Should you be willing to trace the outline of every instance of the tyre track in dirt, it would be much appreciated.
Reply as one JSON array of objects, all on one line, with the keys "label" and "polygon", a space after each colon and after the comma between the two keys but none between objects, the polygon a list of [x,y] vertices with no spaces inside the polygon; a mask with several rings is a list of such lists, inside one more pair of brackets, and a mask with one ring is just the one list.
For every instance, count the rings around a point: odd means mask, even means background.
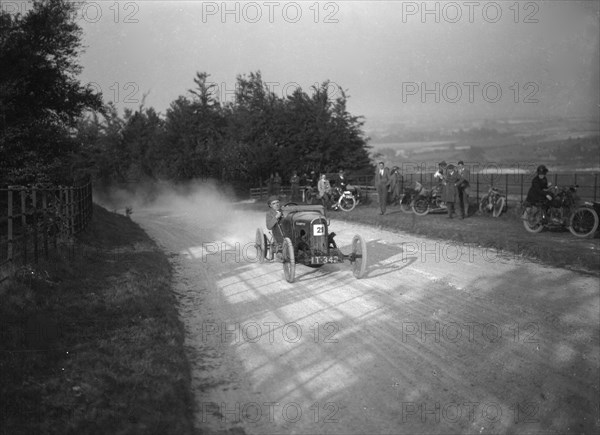
[{"label": "tyre track in dirt", "polygon": [[280,263],[259,264],[251,247],[256,227],[264,228],[264,213],[233,210],[207,221],[191,211],[176,216],[157,210],[136,211],[135,219],[172,257],[177,279],[175,286],[187,334],[186,346],[193,370],[193,387],[198,407],[196,425],[212,432],[242,430],[248,433],[589,433],[599,430],[599,299],[598,278],[566,270],[547,267],[513,256],[495,256],[494,251],[449,253],[456,245],[361,225],[332,221],[338,244],[346,253],[355,232],[363,235],[369,250],[369,267],[365,279],[355,280],[347,264],[312,269],[298,265],[294,284],[286,283]]}]

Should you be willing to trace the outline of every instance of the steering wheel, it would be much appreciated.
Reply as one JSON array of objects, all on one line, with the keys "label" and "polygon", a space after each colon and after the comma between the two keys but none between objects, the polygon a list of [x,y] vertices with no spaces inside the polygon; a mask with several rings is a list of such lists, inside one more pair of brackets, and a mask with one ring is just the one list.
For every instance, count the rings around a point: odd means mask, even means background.
[{"label": "steering wheel", "polygon": [[297,206],[298,204],[294,202],[288,202],[284,204],[283,207],[289,206],[291,205],[295,205]]}]

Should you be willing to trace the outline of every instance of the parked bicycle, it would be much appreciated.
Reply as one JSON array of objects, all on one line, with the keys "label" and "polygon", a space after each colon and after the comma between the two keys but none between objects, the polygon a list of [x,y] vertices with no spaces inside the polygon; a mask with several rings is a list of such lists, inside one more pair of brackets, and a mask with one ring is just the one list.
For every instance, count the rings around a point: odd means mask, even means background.
[{"label": "parked bicycle", "polygon": [[487,215],[491,215],[496,218],[500,216],[504,212],[506,212],[507,208],[507,202],[506,195],[500,190],[492,186],[489,188],[488,193],[484,195],[481,199],[479,203],[479,210],[481,214]]}]

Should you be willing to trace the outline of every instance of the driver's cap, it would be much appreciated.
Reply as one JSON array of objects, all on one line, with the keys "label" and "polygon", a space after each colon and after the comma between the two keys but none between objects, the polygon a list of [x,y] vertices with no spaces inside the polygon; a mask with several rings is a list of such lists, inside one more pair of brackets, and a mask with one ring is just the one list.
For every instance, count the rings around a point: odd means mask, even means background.
[{"label": "driver's cap", "polygon": [[268,200],[267,205],[270,206],[273,202],[278,201],[279,201],[279,197],[275,195],[273,195],[268,198]]}]

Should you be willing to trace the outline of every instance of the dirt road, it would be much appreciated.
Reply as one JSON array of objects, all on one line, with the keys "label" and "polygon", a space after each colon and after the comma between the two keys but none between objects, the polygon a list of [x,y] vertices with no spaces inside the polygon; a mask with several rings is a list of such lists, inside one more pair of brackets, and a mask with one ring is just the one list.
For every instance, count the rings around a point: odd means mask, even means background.
[{"label": "dirt road", "polygon": [[347,264],[327,265],[317,270],[297,265],[295,284],[285,282],[281,263],[258,264],[253,244],[256,227],[264,227],[264,213],[223,208],[212,210],[170,212],[158,210],[136,210],[133,218],[167,251],[173,253],[181,315],[187,330],[187,349],[193,371],[193,387],[198,407],[196,425],[210,431],[256,434],[283,433],[395,434],[508,433],[596,433],[600,430],[599,353],[600,292],[597,277],[539,265],[490,250],[435,241],[337,221],[330,223],[339,246],[347,253],[353,234],[360,233],[368,244],[369,265],[366,277],[356,281]]}]

